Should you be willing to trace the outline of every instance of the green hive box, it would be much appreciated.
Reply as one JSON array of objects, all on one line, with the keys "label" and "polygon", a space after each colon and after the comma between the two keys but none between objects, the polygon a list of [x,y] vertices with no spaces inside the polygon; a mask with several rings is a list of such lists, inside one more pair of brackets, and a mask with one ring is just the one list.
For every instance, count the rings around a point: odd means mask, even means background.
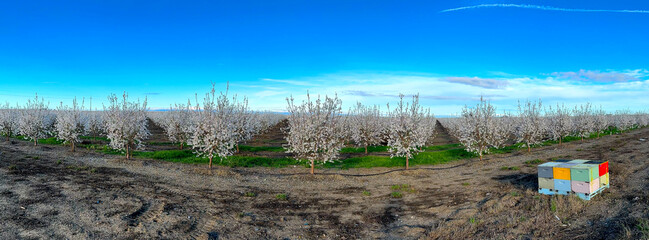
[{"label": "green hive box", "polygon": [[[566,160],[562,159],[538,165],[538,190],[540,194],[553,195],[557,194],[566,195],[570,194],[575,195],[583,199],[588,200],[610,186],[609,184],[608,161],[604,161],[584,160],[580,159],[576,160]],[[557,186],[557,181],[563,184]],[[588,191],[583,190],[588,188]]]},{"label": "green hive box", "polygon": [[577,181],[590,182],[591,182],[596,179],[599,178],[599,170],[598,172],[599,167],[598,165],[590,164],[579,164],[570,168],[571,180]]}]

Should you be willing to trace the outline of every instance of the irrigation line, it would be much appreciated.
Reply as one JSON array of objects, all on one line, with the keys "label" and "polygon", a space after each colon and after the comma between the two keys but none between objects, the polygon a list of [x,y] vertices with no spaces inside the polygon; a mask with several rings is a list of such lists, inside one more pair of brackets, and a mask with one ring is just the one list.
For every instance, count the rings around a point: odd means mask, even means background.
[{"label": "irrigation line", "polygon": [[[366,174],[355,174],[333,173],[324,172],[322,173],[316,173],[316,175],[322,175],[331,176],[336,175],[348,177],[365,177],[383,175],[394,172],[406,171],[415,170],[433,170],[431,171],[440,170],[444,170],[456,168],[460,167],[465,166],[472,162],[468,161],[467,162],[453,166],[447,167],[436,167],[438,168],[430,167],[423,167],[406,170],[407,169],[395,169],[383,172],[378,173]],[[286,176],[309,175],[311,173],[289,173],[285,174],[279,173],[261,173],[253,171],[249,171],[240,169],[232,169],[232,171],[245,175],[248,174],[255,174],[271,176],[279,176],[277,177]]]}]

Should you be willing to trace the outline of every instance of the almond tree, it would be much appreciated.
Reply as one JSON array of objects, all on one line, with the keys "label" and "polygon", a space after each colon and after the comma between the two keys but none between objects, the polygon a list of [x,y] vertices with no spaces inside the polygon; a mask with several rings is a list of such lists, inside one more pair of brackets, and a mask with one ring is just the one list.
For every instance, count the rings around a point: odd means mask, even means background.
[{"label": "almond tree", "polygon": [[276,125],[280,122],[286,119],[286,115],[282,114],[280,114],[264,111],[266,112],[261,112],[257,114],[257,121],[259,122],[260,128],[259,133],[264,132]]},{"label": "almond tree", "polygon": [[548,121],[548,129],[553,140],[559,140],[559,145],[562,145],[562,140],[573,132],[574,126],[570,110],[563,105],[559,105],[558,102],[556,108],[554,109],[550,106],[547,111]]},{"label": "almond tree", "polygon": [[642,112],[638,112],[633,116],[635,116],[637,127],[644,127],[648,125],[649,125],[649,115],[646,114],[648,113]]},{"label": "almond tree", "polygon": [[234,118],[238,120],[234,121],[236,132],[235,130],[236,145],[236,152],[239,152],[239,143],[244,143],[250,140],[253,136],[259,132],[261,127],[260,122],[257,118],[258,118],[258,114],[250,111],[248,107],[248,100],[244,97],[243,101],[236,106],[234,114],[235,114]]},{"label": "almond tree", "polygon": [[608,129],[609,125],[609,119],[605,111],[601,109],[601,106],[600,109],[595,112],[594,115],[594,126],[597,133],[597,138],[599,139],[600,138],[600,134],[607,129]]},{"label": "almond tree", "polygon": [[458,129],[455,130],[456,136],[460,142],[464,145],[466,150],[477,154],[482,161],[483,155],[489,153],[489,148],[493,147],[497,148],[502,147],[510,131],[506,124],[506,119],[496,117],[496,108],[488,101],[481,97],[480,102],[474,108],[464,107],[462,111],[462,115],[457,125]]},{"label": "almond tree", "polygon": [[184,145],[188,140],[191,136],[191,104],[189,100],[187,105],[179,104],[175,104],[175,106],[170,106],[169,111],[163,112],[157,117],[156,122],[164,129],[167,136],[169,140],[173,143],[179,144],[179,148],[182,150]]},{"label": "almond tree", "polygon": [[286,99],[288,104],[287,109],[290,115],[288,117],[288,131],[286,135],[287,144],[287,153],[293,153],[296,160],[309,160],[311,168],[310,173],[314,174],[315,161],[320,161],[325,163],[336,159],[340,150],[344,145],[343,140],[341,105],[342,103],[336,94],[332,99],[325,95],[324,101],[319,97],[313,102],[307,92],[307,100],[302,102],[300,105],[296,105],[292,96]]},{"label": "almond tree", "polygon": [[544,135],[545,129],[545,123],[544,119],[541,115],[541,108],[542,110],[541,99],[537,102],[533,102],[527,101],[523,106],[519,100],[518,105],[518,110],[519,114],[516,120],[515,125],[516,123],[515,130],[516,142],[520,143],[524,143],[529,153],[531,150],[531,146],[541,143]]},{"label": "almond tree", "polygon": [[95,141],[97,136],[104,134],[105,125],[104,118],[103,119],[104,114],[100,112],[93,111],[92,106],[92,98],[90,98],[89,111],[83,113],[85,119],[85,127],[84,125],[85,133],[86,134],[95,138]]},{"label": "almond tree", "polygon": [[81,112],[83,109],[83,101],[80,107],[74,97],[71,107],[64,105],[62,101],[57,111],[55,127],[55,131],[58,139],[63,141],[71,146],[71,151],[74,152],[76,143],[81,142],[79,137],[84,131],[84,124],[85,120]]},{"label": "almond tree", "polygon": [[382,121],[382,117],[378,106],[368,107],[370,106],[363,106],[359,101],[353,109],[350,109],[350,114],[347,119],[349,126],[349,130],[351,137],[357,145],[365,148],[365,154],[368,154],[368,146],[379,144],[384,130],[384,121]]},{"label": "almond tree", "polygon": [[574,113],[575,132],[578,137],[581,137],[581,141],[583,142],[584,138],[589,136],[593,132],[595,127],[595,123],[593,115],[592,106],[590,103],[587,103],[582,105],[578,106],[577,105],[573,111]]},{"label": "almond tree", "polygon": [[10,137],[18,133],[18,124],[19,114],[17,109],[11,107],[8,102],[4,105],[0,105],[0,135],[6,136],[6,140],[9,141]]},{"label": "almond tree", "polygon": [[436,136],[437,133],[435,132],[437,124],[437,120],[434,116],[433,114],[429,114],[425,119],[424,122],[426,123],[422,124],[423,130],[422,129],[423,132],[426,136],[425,145],[419,148],[422,148],[427,144],[432,142]]},{"label": "almond tree", "polygon": [[614,123],[616,128],[621,132],[628,130],[632,128],[634,123],[634,120],[629,110],[617,110],[614,116]]},{"label": "almond tree", "polygon": [[108,97],[110,104],[108,107],[104,107],[106,130],[107,136],[110,141],[110,147],[119,150],[124,151],[127,159],[131,158],[133,149],[141,149],[144,147],[143,142],[150,134],[147,128],[147,119],[146,115],[147,107],[147,98],[141,104],[140,101],[134,102],[128,102],[128,96],[125,92],[121,101],[119,101],[117,96],[113,94]]},{"label": "almond tree", "polygon": [[429,109],[425,109],[419,105],[419,95],[414,95],[412,99],[412,103],[403,103],[404,94],[399,94],[400,100],[392,112],[388,103],[388,112],[390,121],[388,128],[388,144],[391,157],[406,157],[406,169],[409,169],[409,159],[420,152],[422,147],[425,146],[426,142],[430,136],[430,132],[425,124],[430,124],[429,117],[431,117]]},{"label": "almond tree", "polygon": [[206,94],[202,106],[197,102],[195,109],[192,115],[192,122],[190,130],[192,136],[187,140],[194,150],[197,156],[206,156],[209,160],[209,168],[212,169],[213,158],[217,155],[221,160],[233,154],[233,149],[236,144],[236,124],[235,126],[236,117],[235,113],[237,106],[237,102],[231,102],[227,95],[227,87],[225,93],[221,92],[218,97],[215,94],[215,86],[213,82],[211,92]]},{"label": "almond tree", "polygon": [[54,118],[48,108],[49,103],[46,104],[43,98],[39,99],[36,93],[34,100],[29,100],[24,108],[20,113],[18,124],[19,133],[28,139],[33,141],[35,147],[37,144],[39,139],[45,138],[49,136]]}]

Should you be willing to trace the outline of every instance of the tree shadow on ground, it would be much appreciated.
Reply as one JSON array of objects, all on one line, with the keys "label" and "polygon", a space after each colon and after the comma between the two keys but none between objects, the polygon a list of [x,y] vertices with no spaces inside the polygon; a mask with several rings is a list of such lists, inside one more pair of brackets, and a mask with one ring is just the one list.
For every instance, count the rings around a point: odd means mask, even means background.
[{"label": "tree shadow on ground", "polygon": [[491,178],[505,184],[511,185],[522,190],[527,190],[527,189],[535,191],[538,189],[538,182],[536,174],[522,173],[515,173],[517,174],[512,174],[496,176]]}]

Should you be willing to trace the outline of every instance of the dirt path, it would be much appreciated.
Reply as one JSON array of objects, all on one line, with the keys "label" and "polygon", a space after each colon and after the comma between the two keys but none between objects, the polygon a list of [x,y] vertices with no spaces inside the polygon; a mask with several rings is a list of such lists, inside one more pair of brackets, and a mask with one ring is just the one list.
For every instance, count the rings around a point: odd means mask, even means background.
[{"label": "dirt path", "polygon": [[[307,169],[298,167],[278,169],[258,168],[239,169],[219,168],[210,172],[203,166],[175,164],[155,161],[126,161],[119,158],[86,151],[71,153],[61,146],[41,146],[34,148],[27,143],[0,143],[0,223],[0,239],[32,238],[107,239],[111,238],[230,239],[319,239],[340,239],[377,238],[400,239],[434,238],[449,239],[521,238],[580,239],[640,238],[636,224],[649,216],[649,142],[637,139],[649,139],[649,127],[622,135],[606,136],[601,139],[569,143],[562,147],[552,146],[534,149],[530,154],[521,151],[512,154],[487,156],[487,162],[463,161],[406,171],[383,169],[328,170],[315,177],[306,175]],[[582,201],[573,197],[550,197],[536,193],[536,166],[525,166],[525,160],[562,158],[605,159],[611,161],[611,188],[591,201]],[[391,185],[409,184],[409,188],[400,190],[403,198],[393,198]],[[503,166],[520,168],[520,170],[500,170]],[[277,194],[286,194],[286,200],[276,198]]]}]

